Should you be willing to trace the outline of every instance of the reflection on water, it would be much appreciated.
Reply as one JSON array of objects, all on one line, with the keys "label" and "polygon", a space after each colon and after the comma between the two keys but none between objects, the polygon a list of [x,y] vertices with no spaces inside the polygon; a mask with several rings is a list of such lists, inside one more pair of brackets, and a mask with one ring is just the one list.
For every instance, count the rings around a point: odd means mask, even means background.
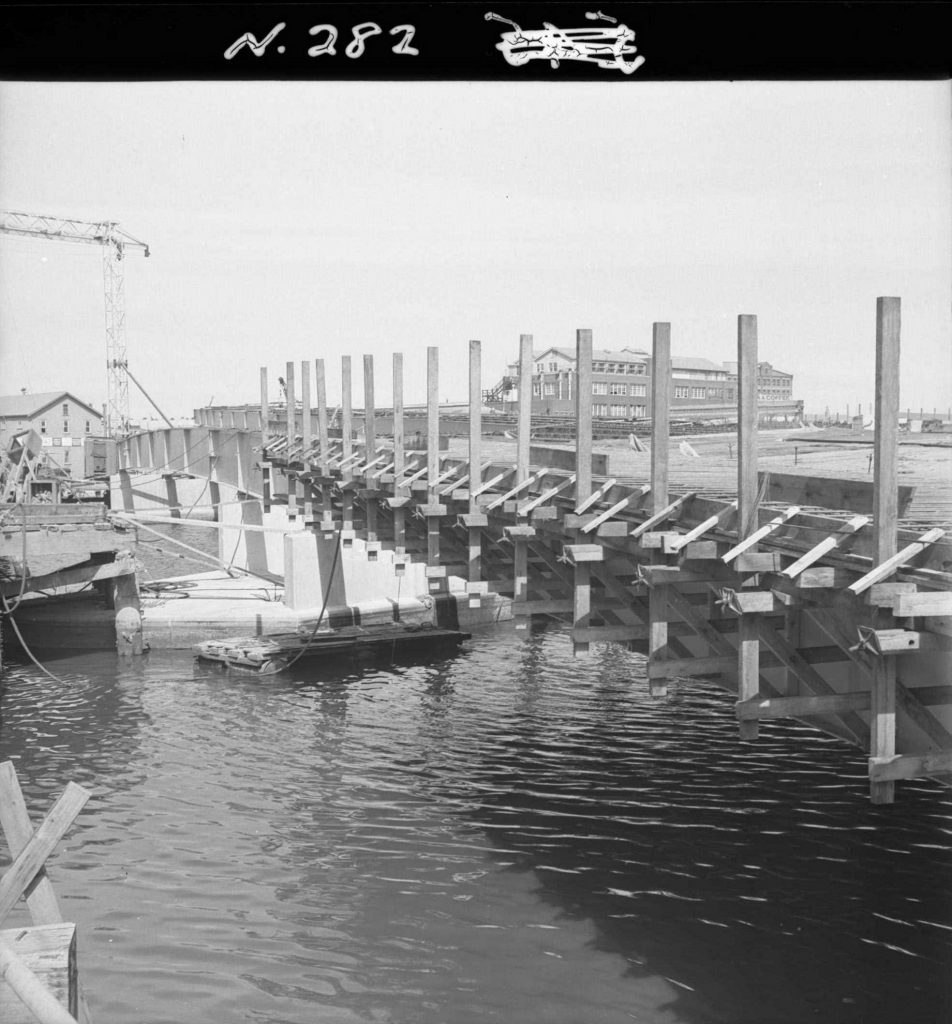
[{"label": "reflection on water", "polygon": [[35,818],[70,778],[96,792],[52,863],[53,879],[68,915],[80,924],[80,958],[97,1022],[283,1022],[644,1022],[648,1024],[943,1021],[949,1019],[952,928],[952,799],[930,782],[904,783],[893,807],[872,807],[866,797],[865,760],[847,746],[793,723],[765,723],[757,743],[739,743],[729,697],[698,682],[674,687],[668,700],[651,700],[638,660],[615,647],[597,647],[589,660],[572,660],[567,634],[497,630],[469,641],[456,656],[411,665],[349,660],[268,679],[196,664],[189,655],[155,652],[136,662],[89,654],[56,661],[57,683],[27,665],[9,665],[0,700],[2,757],[14,759]]}]

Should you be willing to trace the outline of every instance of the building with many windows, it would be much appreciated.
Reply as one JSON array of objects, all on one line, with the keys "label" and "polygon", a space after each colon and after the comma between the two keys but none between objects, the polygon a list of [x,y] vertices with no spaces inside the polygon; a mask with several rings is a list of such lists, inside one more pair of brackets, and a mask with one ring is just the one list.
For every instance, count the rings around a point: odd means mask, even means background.
[{"label": "building with many windows", "polygon": [[[758,399],[763,402],[776,401],[790,401],[792,397],[792,389],[793,375],[777,369],[768,362],[759,362],[757,368],[757,383]],[[737,375],[737,362],[723,364],[728,368],[732,397],[736,399]]]},{"label": "building with many windows", "polygon": [[[639,349],[627,347],[617,350],[593,349],[592,378],[592,415],[600,418],[640,419],[650,416],[650,388],[651,354]],[[702,358],[672,357],[671,403],[673,408],[696,409],[703,416],[705,408],[713,409],[737,401],[737,364],[718,363]],[[533,355],[532,408],[535,415],[569,416],[575,413],[575,350],[568,348],[553,347]],[[761,363],[759,396],[763,402],[773,399],[790,401],[792,396],[792,375],[775,369],[768,363]],[[486,395],[488,401],[504,408],[517,401],[518,362],[507,366],[507,375],[496,389]],[[769,383],[781,379],[781,386]],[[782,395],[774,395],[774,391],[783,391]]]},{"label": "building with many windows", "polygon": [[35,394],[21,393],[16,395],[0,397],[0,444],[5,451],[12,436],[26,430],[33,430],[40,436],[42,445],[49,462],[66,469],[72,468],[82,475],[84,467],[83,446],[86,438],[102,434],[103,415],[65,390]]}]

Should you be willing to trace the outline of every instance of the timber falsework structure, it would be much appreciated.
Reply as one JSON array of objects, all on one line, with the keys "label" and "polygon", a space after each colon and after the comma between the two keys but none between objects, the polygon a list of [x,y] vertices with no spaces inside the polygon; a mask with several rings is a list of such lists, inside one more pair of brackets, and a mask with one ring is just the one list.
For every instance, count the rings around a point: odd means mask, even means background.
[{"label": "timber falsework structure", "polygon": [[483,458],[481,344],[469,342],[469,430],[466,456],[440,452],[437,347],[427,349],[427,428],[425,449],[412,448],[404,435],[402,354],[393,355],[392,436],[377,433],[373,356],[363,356],[363,435],[354,430],[351,357],[342,357],[340,416],[329,416],[324,359],[285,364],[286,410],[278,431],[272,429],[267,367],[260,370],[261,411],[209,413],[193,428],[154,431],[129,438],[120,449],[120,479],[131,510],[137,472],[162,472],[173,511],[175,480],[185,473],[207,477],[214,507],[232,495],[258,516],[279,504],[315,534],[315,543],[364,541],[368,560],[383,547],[395,552],[394,572],[407,561],[425,561],[430,592],[447,594],[451,577],[463,578],[460,607],[476,609],[503,594],[516,617],[547,616],[569,622],[575,654],[584,655],[593,643],[616,642],[646,656],[650,693],[663,699],[672,680],[704,676],[735,692],[739,736],[754,742],[762,719],[800,718],[867,751],[871,799],[891,803],[896,780],[952,776],[952,544],[943,524],[907,532],[898,523],[897,447],[899,404],[900,299],[877,299],[873,514],[765,502],[757,465],[757,318],[738,316],[737,486],[734,501],[669,486],[670,323],[653,324],[650,479],[619,480],[593,472],[591,396],[592,331],[576,331],[577,372],[574,452],[551,450],[551,459],[530,458],[532,335],[521,336],[518,419],[514,463]]}]

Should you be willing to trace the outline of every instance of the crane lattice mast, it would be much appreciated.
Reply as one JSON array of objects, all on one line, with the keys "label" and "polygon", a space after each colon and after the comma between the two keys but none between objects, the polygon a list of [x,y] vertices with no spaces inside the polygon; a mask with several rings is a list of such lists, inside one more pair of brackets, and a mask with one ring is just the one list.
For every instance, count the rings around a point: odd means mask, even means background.
[{"label": "crane lattice mast", "polygon": [[105,304],[107,387],[106,431],[111,437],[129,432],[128,370],[124,327],[125,309],[122,259],[127,248],[141,249],[147,258],[150,254],[148,245],[119,229],[118,223],[109,221],[90,222],[49,216],[3,211],[0,215],[0,232],[15,235],[97,244],[102,246]]}]

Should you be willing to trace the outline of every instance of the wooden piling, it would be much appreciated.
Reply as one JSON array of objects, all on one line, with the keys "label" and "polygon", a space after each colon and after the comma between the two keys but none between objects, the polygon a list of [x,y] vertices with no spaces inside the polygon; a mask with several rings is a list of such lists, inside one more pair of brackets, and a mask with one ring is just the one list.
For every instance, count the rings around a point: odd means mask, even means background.
[{"label": "wooden piling", "polygon": [[[739,315],[738,320],[738,472],[737,499],[738,541],[745,539],[758,528],[757,417],[757,317],[750,315]],[[748,612],[739,615],[738,636],[738,701],[742,702],[756,697],[759,691],[759,636],[757,616]],[[758,737],[758,723],[756,719],[739,719],[739,734],[742,739],[751,740]]]},{"label": "wooden piling", "polygon": [[[311,397],[310,376],[310,362],[304,359],[301,363],[301,393],[302,403],[301,444],[305,459],[305,471],[309,468],[310,451],[312,443]],[[302,482],[304,502],[304,512],[305,520],[309,525],[313,520],[313,487],[309,480]]]},{"label": "wooden piling", "polygon": [[[652,430],[650,460],[650,507],[652,516],[660,514],[668,505],[669,423],[671,389],[670,322],[655,322],[653,326],[651,384],[651,414]],[[649,664],[667,656],[668,630],[667,622],[668,588],[665,584],[657,584],[649,590],[648,650]],[[668,681],[664,678],[651,678],[649,672],[649,691],[652,696],[666,696]],[[663,564],[667,560],[660,548],[652,551],[652,564]]]},{"label": "wooden piling", "polygon": [[332,501],[332,487],[328,480],[330,475],[329,454],[330,442],[326,387],[326,372],[323,358],[316,358],[315,363],[315,381],[319,446],[318,465],[321,478],[321,511],[322,529],[328,530],[333,522]]},{"label": "wooden piling", "polygon": [[[878,297],[876,308],[875,405],[873,525],[874,529],[873,566],[884,563],[897,554],[898,478],[897,474],[901,309],[898,297]],[[895,755],[897,667],[896,658],[880,656],[872,680],[870,735],[870,759],[887,758]],[[873,804],[893,803],[895,784],[893,780],[877,781],[870,779],[870,796]]]},{"label": "wooden piling", "polygon": [[[374,376],[374,363],[372,354],[365,354],[363,358],[364,376],[364,408],[365,464],[369,465],[376,458],[376,422]],[[377,507],[376,498],[365,493],[366,537],[368,541],[377,541]],[[374,489],[374,482],[370,475],[371,469],[365,469],[365,490]]]},{"label": "wooden piling", "polygon": [[[428,573],[440,572],[440,531],[441,521],[438,486],[440,460],[439,453],[440,424],[439,419],[439,348],[430,345],[427,349],[427,498],[427,559]],[[430,591],[446,590],[446,574],[439,576],[429,576]]]},{"label": "wooden piling", "polygon": [[[349,355],[343,355],[341,361],[341,413],[342,435],[342,453],[345,463],[353,454],[352,431],[352,376],[351,359]],[[341,500],[342,510],[343,530],[352,532],[354,528],[353,519],[353,503],[352,490],[348,487],[344,487]],[[342,471],[343,483],[349,483],[353,476],[349,464]]]},{"label": "wooden piling", "polygon": [[[516,485],[524,483],[529,478],[530,458],[533,356],[533,335],[523,333],[520,338],[517,432]],[[514,558],[513,565],[513,599],[516,604],[524,606],[528,598],[528,542],[526,536],[520,533],[513,537]],[[516,524],[520,522],[517,501]],[[517,615],[521,609],[515,609]]]},{"label": "wooden piling", "polygon": [[262,473],[262,504],[264,513],[270,511],[271,499],[271,478],[270,473],[271,465],[267,452],[267,447],[269,440],[269,411],[268,388],[268,372],[266,367],[260,367],[260,407],[261,441],[262,453],[260,466]]},{"label": "wooden piling", "polygon": [[[393,353],[393,395],[394,497],[403,496],[402,481],[405,470],[405,437],[403,379],[403,353]],[[406,541],[405,527],[406,519],[406,511],[404,507],[394,507],[393,512],[393,529],[395,549],[398,557],[404,556]]]},{"label": "wooden piling", "polygon": [[[469,464],[469,512],[471,516],[480,516],[480,509],[476,494],[482,482],[481,463],[482,413],[481,366],[481,341],[469,340],[469,444],[468,448]],[[482,583],[482,529],[477,520],[471,520],[468,529],[468,583],[473,584]],[[470,591],[470,606],[478,606],[480,599]]]},{"label": "wooden piling", "polygon": [[287,460],[288,464],[286,468],[288,520],[294,520],[297,516],[297,474],[291,470],[290,464],[293,460],[292,452],[297,446],[296,411],[295,380],[295,365],[293,361],[287,361],[286,366],[285,388],[286,392],[287,428]]},{"label": "wooden piling", "polygon": [[[591,495],[592,487],[592,330],[579,328],[576,333],[576,385],[575,408],[576,448],[576,479],[575,500],[577,509]],[[591,612],[591,565],[586,562],[577,562],[573,567],[573,625],[575,630],[586,629],[590,626]],[[574,641],[573,650],[575,656],[588,654],[590,648],[589,641]]]}]

